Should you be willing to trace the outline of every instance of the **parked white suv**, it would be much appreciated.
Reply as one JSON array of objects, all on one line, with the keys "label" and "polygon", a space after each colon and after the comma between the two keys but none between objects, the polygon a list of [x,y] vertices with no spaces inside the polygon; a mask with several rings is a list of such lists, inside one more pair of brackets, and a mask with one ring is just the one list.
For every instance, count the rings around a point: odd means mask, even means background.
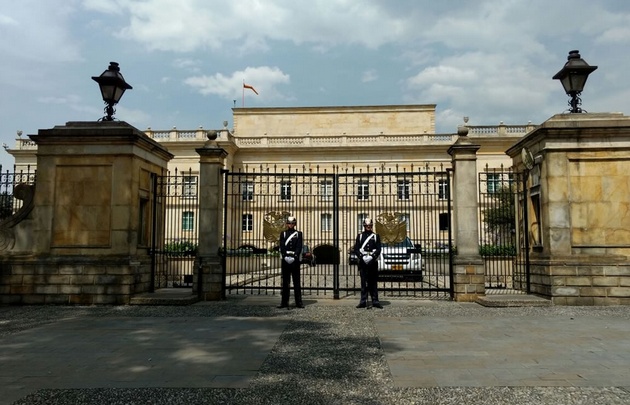
[{"label": "parked white suv", "polygon": [[393,244],[382,243],[381,255],[379,257],[378,261],[379,275],[399,277],[405,277],[410,276],[421,279],[425,267],[420,248],[415,246],[408,236],[403,241]]}]

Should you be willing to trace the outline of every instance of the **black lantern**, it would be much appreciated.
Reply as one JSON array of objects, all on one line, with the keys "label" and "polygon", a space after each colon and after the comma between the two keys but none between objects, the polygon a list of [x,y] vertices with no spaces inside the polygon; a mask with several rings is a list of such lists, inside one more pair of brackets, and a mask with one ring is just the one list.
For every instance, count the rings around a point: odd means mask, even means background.
[{"label": "black lantern", "polygon": [[580,95],[584,88],[587,79],[590,74],[597,69],[597,66],[589,66],[581,57],[578,50],[569,51],[568,60],[564,66],[553,78],[561,81],[567,95],[571,97],[569,104],[571,106],[570,113],[580,113],[584,111],[579,107],[581,103]]},{"label": "black lantern", "polygon": [[110,62],[109,68],[99,76],[93,76],[92,79],[98,83],[101,91],[102,97],[106,105],[104,110],[106,114],[101,120],[106,121],[113,121],[113,115],[115,112],[114,105],[118,103],[126,89],[132,89],[132,86],[126,83],[120,71],[119,64],[116,62]]}]

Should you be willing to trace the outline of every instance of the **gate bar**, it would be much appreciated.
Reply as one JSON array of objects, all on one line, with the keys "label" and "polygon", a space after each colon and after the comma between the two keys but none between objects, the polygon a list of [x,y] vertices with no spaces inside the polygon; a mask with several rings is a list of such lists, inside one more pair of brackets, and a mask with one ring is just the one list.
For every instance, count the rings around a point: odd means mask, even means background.
[{"label": "gate bar", "polygon": [[333,245],[336,249],[339,255],[339,259],[333,263],[333,299],[339,299],[339,267],[343,256],[340,248],[339,237],[339,228],[340,226],[339,217],[338,182],[339,176],[335,175],[333,177],[333,214],[334,216],[333,221],[334,225],[333,232]]},{"label": "gate bar", "polygon": [[157,209],[158,189],[157,191],[158,183],[158,177],[156,173],[151,173],[152,185],[153,188],[152,193],[153,200],[152,203],[152,231],[151,254],[151,270],[149,290],[151,293],[155,292],[155,283],[156,261],[157,228]]},{"label": "gate bar", "polygon": [[223,214],[223,247],[221,255],[222,276],[221,297],[224,301],[226,298],[226,294],[227,286],[226,282],[227,276],[227,242],[228,224],[227,226],[228,218],[228,213],[227,209],[228,203],[228,179],[229,169],[221,169],[221,174],[223,175],[224,183],[224,191]]},{"label": "gate bar", "polygon": [[521,173],[523,185],[523,219],[524,223],[523,226],[525,242],[525,246],[526,286],[526,290],[527,294],[531,294],[530,283],[530,262],[529,251],[528,212],[527,185],[528,171],[524,171],[526,172]]},{"label": "gate bar", "polygon": [[452,211],[451,186],[451,174],[454,170],[451,168],[446,168],[446,174],[448,187],[447,188],[448,192],[447,199],[448,221],[449,219],[448,230],[448,236],[449,244],[448,248],[449,258],[449,290],[451,299],[454,299],[454,283],[453,258],[454,254],[453,249],[453,242],[452,230],[453,222],[452,218],[453,214]]}]

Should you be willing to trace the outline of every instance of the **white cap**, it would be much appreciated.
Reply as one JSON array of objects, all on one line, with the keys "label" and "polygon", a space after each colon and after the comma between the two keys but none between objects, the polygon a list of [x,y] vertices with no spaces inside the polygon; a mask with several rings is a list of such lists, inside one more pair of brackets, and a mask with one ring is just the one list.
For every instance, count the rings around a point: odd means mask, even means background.
[{"label": "white cap", "polygon": [[291,216],[290,216],[288,217],[287,218],[286,223],[295,224],[297,223],[295,222],[297,222],[295,217]]},{"label": "white cap", "polygon": [[368,217],[363,220],[363,226],[373,225],[373,221],[372,219]]}]

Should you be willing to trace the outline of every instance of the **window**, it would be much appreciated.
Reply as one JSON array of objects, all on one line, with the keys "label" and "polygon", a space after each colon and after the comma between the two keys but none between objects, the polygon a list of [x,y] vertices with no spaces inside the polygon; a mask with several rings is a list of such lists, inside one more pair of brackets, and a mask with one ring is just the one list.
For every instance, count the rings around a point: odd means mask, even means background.
[{"label": "window", "polygon": [[450,195],[449,185],[447,180],[439,180],[438,185],[438,198],[441,199],[449,199]]},{"label": "window", "polygon": [[329,201],[333,199],[333,185],[332,181],[328,180],[324,180],[320,182],[320,192],[321,200],[325,201]]},{"label": "window", "polygon": [[254,184],[251,182],[246,182],[242,183],[242,197],[243,201],[252,201],[254,196]]},{"label": "window", "polygon": [[397,194],[399,200],[409,200],[410,198],[410,191],[411,185],[410,181],[406,179],[401,179],[403,180],[398,180]]},{"label": "window", "polygon": [[328,231],[326,232],[332,231],[332,214],[326,213],[322,214],[321,215],[321,227],[322,231]]},{"label": "window", "polygon": [[361,232],[363,231],[363,223],[364,219],[368,217],[368,214],[366,213],[361,213],[357,215],[357,217],[358,231]]},{"label": "window", "polygon": [[197,177],[195,176],[182,176],[183,191],[183,197],[191,198],[197,196]]},{"label": "window", "polygon": [[242,230],[245,231],[252,231],[253,229],[253,215],[251,214],[243,214],[242,217]]},{"label": "window", "polygon": [[194,212],[190,211],[186,211],[182,212],[182,230],[185,231],[193,231],[194,229]]},{"label": "window", "polygon": [[366,179],[360,179],[362,180],[358,180],[357,187],[357,200],[368,200],[369,198],[369,181]]},{"label": "window", "polygon": [[283,200],[288,201],[286,200],[291,200],[291,182],[289,181],[282,181],[281,184],[280,195],[280,199]]},{"label": "window", "polygon": [[447,213],[440,213],[439,216],[439,230],[441,231],[445,231],[449,230],[449,221],[450,223],[449,214]]},{"label": "window", "polygon": [[501,183],[501,175],[498,173],[487,173],[487,193],[495,193],[500,189]]}]

